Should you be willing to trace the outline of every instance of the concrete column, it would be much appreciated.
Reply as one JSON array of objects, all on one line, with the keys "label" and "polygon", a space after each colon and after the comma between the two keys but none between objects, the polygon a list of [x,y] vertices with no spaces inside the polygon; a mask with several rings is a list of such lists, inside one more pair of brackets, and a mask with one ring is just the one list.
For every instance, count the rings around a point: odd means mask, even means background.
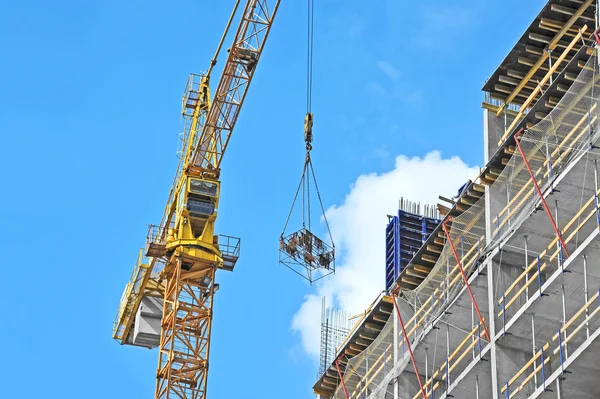
[{"label": "concrete column", "polygon": [[513,117],[508,115],[506,119],[504,114],[498,117],[495,114],[495,112],[484,109],[484,162],[487,163],[493,154],[497,151],[499,147],[497,143],[503,135],[505,131],[505,125],[508,126],[512,123]]},{"label": "concrete column", "polygon": [[[488,307],[489,319],[488,324],[489,332],[492,342],[490,356],[492,399],[498,399],[499,388],[498,384],[497,355],[497,350],[495,342],[496,331],[495,320],[494,316],[496,312],[495,306],[494,279],[494,262],[490,260],[487,265]],[[484,160],[486,164],[491,157],[498,149],[497,143],[504,133],[504,118],[497,117],[493,112],[484,109]],[[485,197],[486,203],[485,207],[486,230],[486,243],[492,243],[492,215],[490,190],[486,185]]]},{"label": "concrete column", "polygon": [[[393,356],[394,362],[393,360],[393,365],[397,364],[400,358],[399,351],[399,344],[398,335],[400,331],[399,322],[398,316],[396,311],[393,311]],[[393,384],[393,388],[392,399],[399,399],[399,385],[398,378],[394,378]],[[396,301],[396,297],[392,296],[394,301]]]},{"label": "concrete column", "polygon": [[[488,324],[490,337],[492,341],[491,343],[490,358],[492,390],[492,399],[498,399],[498,395],[499,389],[498,385],[497,354],[495,339],[496,335],[495,318],[495,314],[496,310],[494,305],[496,304],[494,292],[494,277],[493,279],[494,271],[493,266],[494,262],[489,260],[486,274],[487,272],[488,294],[488,311],[490,316]],[[487,217],[489,221],[489,213]]]},{"label": "concrete column", "polygon": [[556,395],[557,399],[562,399],[562,382],[561,378],[557,378],[556,381]]}]

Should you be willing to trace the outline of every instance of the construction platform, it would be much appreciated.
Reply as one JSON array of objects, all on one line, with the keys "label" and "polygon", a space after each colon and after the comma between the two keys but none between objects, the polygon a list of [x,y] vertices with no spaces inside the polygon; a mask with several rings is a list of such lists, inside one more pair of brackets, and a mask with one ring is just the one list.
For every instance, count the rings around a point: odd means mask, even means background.
[{"label": "construction platform", "polygon": [[439,206],[443,219],[412,258],[390,289],[374,303],[339,350],[337,358],[312,388],[320,398],[560,398],[589,399],[600,397],[600,365],[596,360],[600,355],[600,225],[598,165],[600,158],[600,74],[596,38],[596,3],[590,0],[549,1],[485,85],[484,120],[485,166],[450,207]]}]

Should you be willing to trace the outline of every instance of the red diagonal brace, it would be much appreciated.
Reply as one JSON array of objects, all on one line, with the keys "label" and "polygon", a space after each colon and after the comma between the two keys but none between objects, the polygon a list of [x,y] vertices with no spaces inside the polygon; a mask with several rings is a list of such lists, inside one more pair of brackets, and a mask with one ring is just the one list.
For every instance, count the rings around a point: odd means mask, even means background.
[{"label": "red diagonal brace", "polygon": [[346,399],[349,399],[349,397],[347,389],[339,366],[339,359],[338,357],[335,361],[336,366],[338,374],[342,384],[343,390],[345,394]]},{"label": "red diagonal brace", "polygon": [[521,146],[520,141],[520,137],[523,133],[523,127],[515,135],[515,140],[519,151],[523,159],[532,181],[539,196],[541,200],[543,206],[552,225],[556,235],[562,246],[566,259],[569,255],[566,246],[566,245],[550,211],[546,202],[543,194],[536,180],[529,163]]},{"label": "red diagonal brace", "polygon": [[394,305],[400,324],[404,337],[405,343],[406,343],[416,376],[424,399],[428,399],[423,385],[420,376],[418,369],[408,337],[405,328],[400,312],[399,308],[396,301],[396,294],[399,288],[399,287],[393,292],[392,297]]},{"label": "red diagonal brace", "polygon": [[599,44],[600,46],[600,36],[599,38],[600,27],[594,31],[594,36],[596,40],[597,44]]},{"label": "red diagonal brace", "polygon": [[486,337],[488,341],[491,341],[486,325],[484,324],[484,320],[481,314],[478,306],[473,294],[465,272],[455,247],[453,242],[450,236],[448,228],[446,224],[448,221],[452,220],[452,217],[448,217],[442,224],[442,227],[446,235],[448,243],[450,244],[452,251],[460,271],[477,314],[479,318],[480,324],[483,326]]}]

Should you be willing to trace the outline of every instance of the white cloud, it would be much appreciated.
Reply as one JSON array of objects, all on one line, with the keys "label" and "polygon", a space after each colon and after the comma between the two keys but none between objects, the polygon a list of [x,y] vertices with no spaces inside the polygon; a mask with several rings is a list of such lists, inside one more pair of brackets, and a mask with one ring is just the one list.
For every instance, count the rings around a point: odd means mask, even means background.
[{"label": "white cloud", "polygon": [[397,156],[394,170],[381,174],[368,174],[359,176],[341,205],[330,207],[326,213],[336,246],[337,260],[336,274],[325,278],[317,284],[316,292],[306,296],[304,302],[294,316],[292,323],[293,330],[300,333],[303,349],[310,355],[316,358],[319,354],[321,299],[325,295],[329,304],[333,303],[338,307],[352,314],[363,312],[384,288],[384,231],[387,221],[386,214],[396,214],[400,197],[426,204],[436,204],[440,194],[451,197],[466,180],[477,175],[479,168],[467,166],[459,157],[442,158],[439,152],[433,151],[422,158],[416,157]]},{"label": "white cloud", "polygon": [[381,61],[377,61],[377,65],[382,72],[389,78],[393,80],[394,80],[398,79],[401,75],[401,74],[400,70],[395,67],[391,62],[380,60]]}]

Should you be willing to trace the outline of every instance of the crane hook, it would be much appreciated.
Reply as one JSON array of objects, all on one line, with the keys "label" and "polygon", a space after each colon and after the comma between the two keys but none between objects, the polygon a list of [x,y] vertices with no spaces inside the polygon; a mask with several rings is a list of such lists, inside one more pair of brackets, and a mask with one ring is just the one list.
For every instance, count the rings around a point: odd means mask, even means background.
[{"label": "crane hook", "polygon": [[313,138],[312,132],[313,122],[313,114],[309,112],[309,113],[306,114],[304,122],[304,137],[306,145],[307,155],[307,157],[309,157],[309,153],[312,149],[312,143],[311,145]]}]

